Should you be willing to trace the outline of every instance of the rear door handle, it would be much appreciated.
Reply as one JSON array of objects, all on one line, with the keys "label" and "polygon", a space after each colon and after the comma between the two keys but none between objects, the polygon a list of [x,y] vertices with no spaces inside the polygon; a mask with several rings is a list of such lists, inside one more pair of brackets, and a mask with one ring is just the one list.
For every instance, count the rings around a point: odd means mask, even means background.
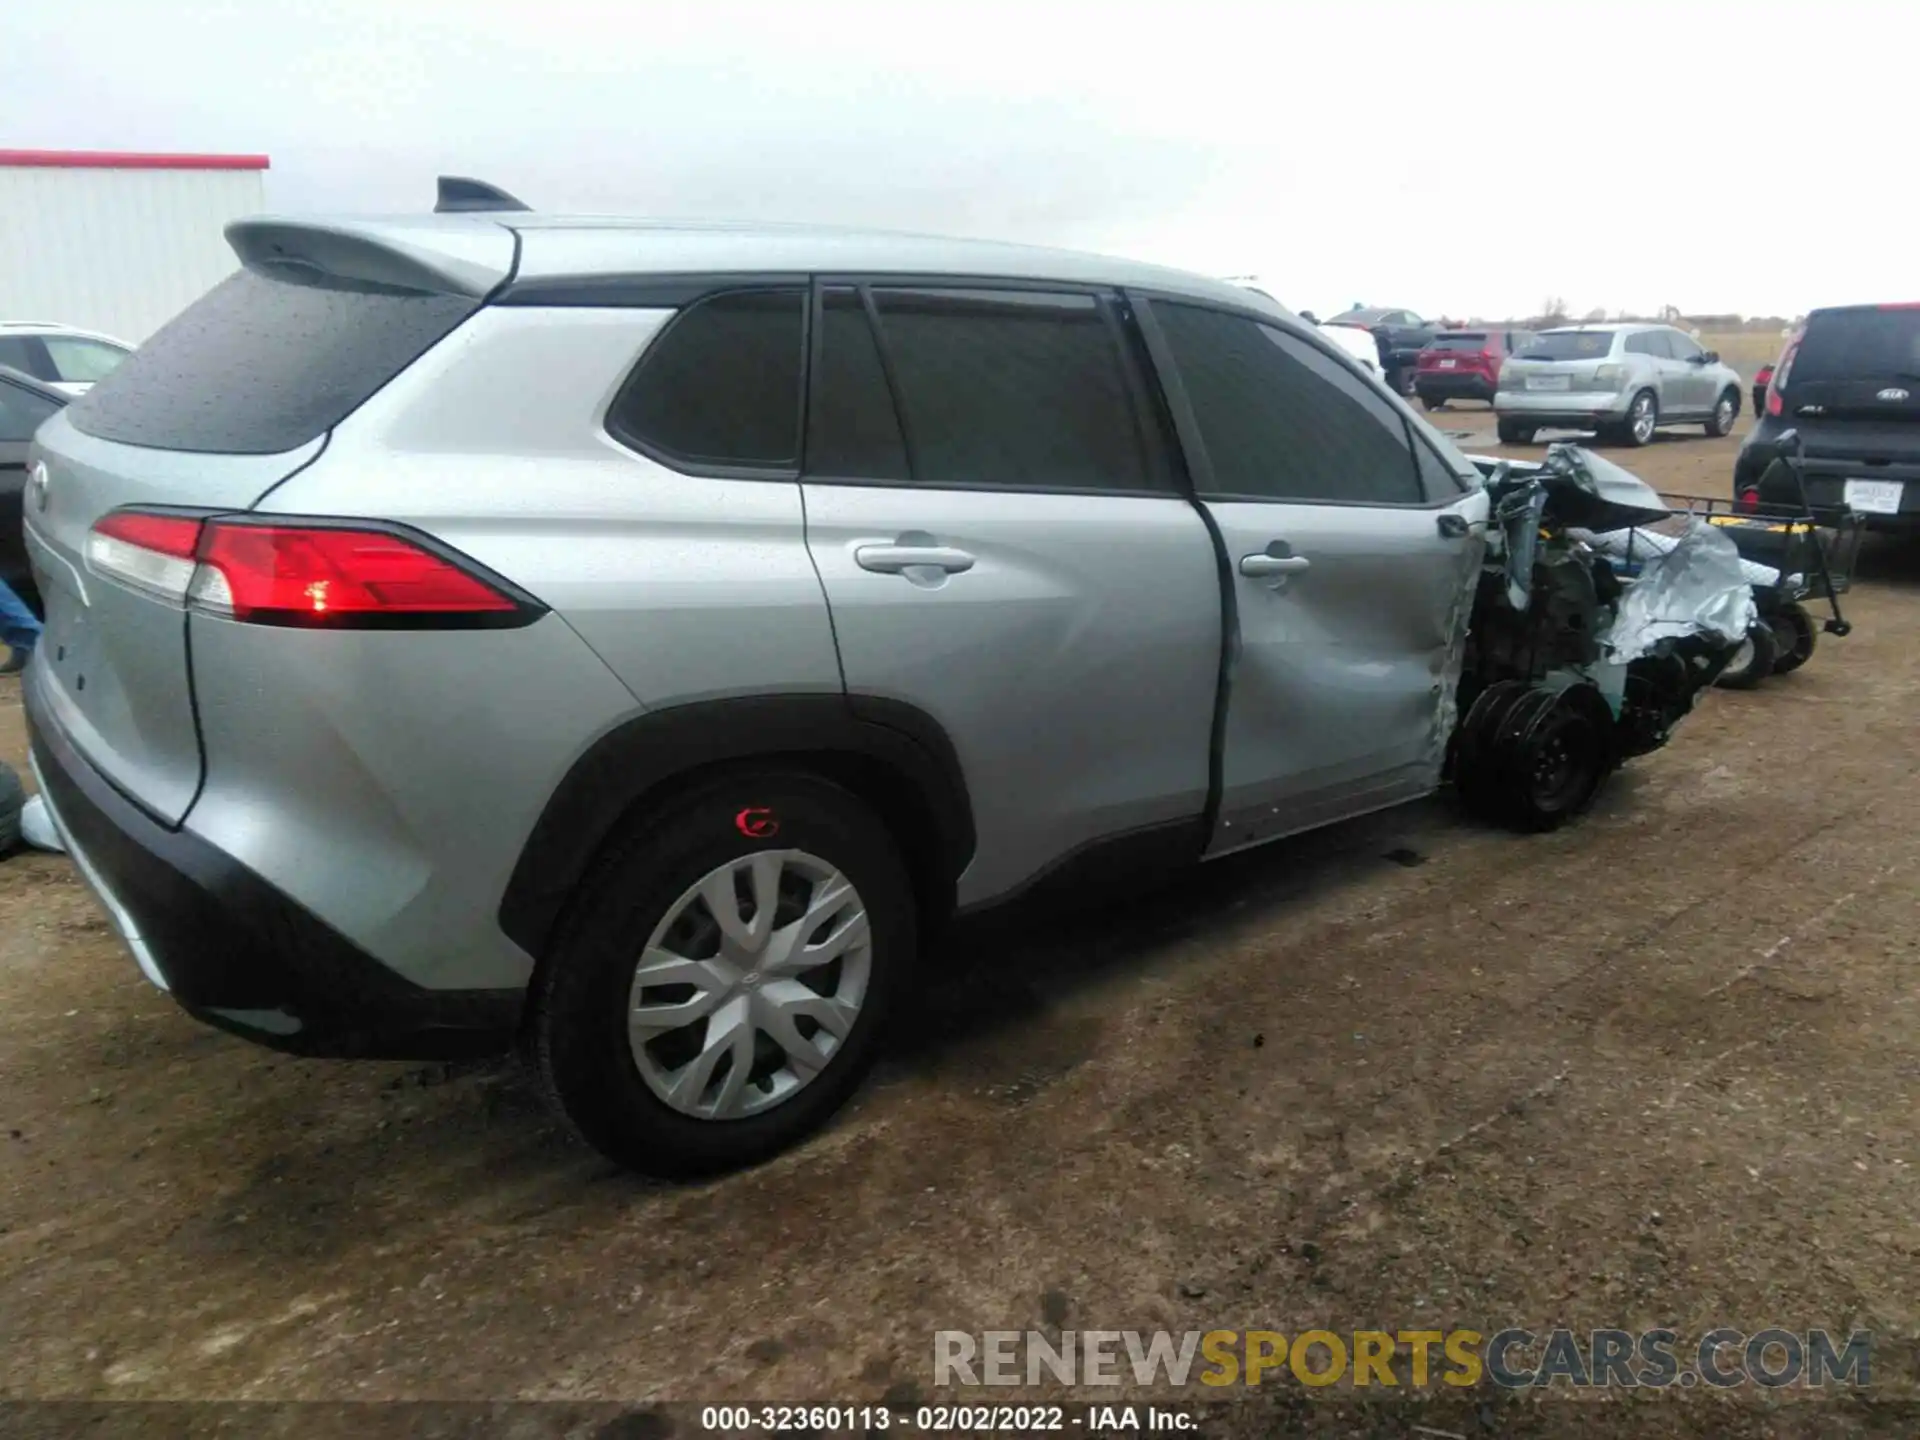
[{"label": "rear door handle", "polygon": [[1306,571],[1310,568],[1310,561],[1303,556],[1256,553],[1242,557],[1239,565],[1240,573],[1248,577],[1264,577],[1284,575]]},{"label": "rear door handle", "polygon": [[960,573],[971,569],[975,563],[975,556],[956,548],[933,545],[866,545],[855,549],[855,560],[860,567],[871,572],[898,574],[912,568],[929,567],[949,573]]}]

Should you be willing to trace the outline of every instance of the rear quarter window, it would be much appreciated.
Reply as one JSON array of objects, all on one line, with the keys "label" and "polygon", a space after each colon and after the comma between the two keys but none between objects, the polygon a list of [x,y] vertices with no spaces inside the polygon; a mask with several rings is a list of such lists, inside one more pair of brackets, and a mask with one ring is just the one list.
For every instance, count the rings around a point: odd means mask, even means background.
[{"label": "rear quarter window", "polygon": [[300,447],[339,423],[478,308],[476,299],[321,283],[298,283],[242,269],[179,314],[67,410],[74,427],[100,439],[150,448],[237,454],[272,454]]}]

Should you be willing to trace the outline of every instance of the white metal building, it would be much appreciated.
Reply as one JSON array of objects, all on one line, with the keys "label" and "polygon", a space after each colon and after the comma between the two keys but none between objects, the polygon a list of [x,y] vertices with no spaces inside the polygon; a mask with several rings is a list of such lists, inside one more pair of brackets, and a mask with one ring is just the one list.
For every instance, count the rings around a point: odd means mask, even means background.
[{"label": "white metal building", "polygon": [[264,210],[263,174],[269,163],[264,155],[173,155],[103,152],[0,150],[0,321],[50,321],[96,330],[137,343],[236,268],[237,262],[222,236],[228,221]]}]

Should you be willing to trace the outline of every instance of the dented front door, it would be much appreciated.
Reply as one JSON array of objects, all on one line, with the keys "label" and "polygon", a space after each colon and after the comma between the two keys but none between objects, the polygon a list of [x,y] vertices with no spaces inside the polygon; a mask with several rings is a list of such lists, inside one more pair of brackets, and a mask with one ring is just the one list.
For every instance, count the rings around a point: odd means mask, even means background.
[{"label": "dented front door", "polygon": [[1156,361],[1178,376],[1170,387],[1198,495],[1225,546],[1233,626],[1220,763],[1221,800],[1210,853],[1220,853],[1416,797],[1432,790],[1439,780],[1462,644],[1485,539],[1487,496],[1450,464],[1378,385],[1304,334],[1218,309],[1156,300],[1151,329]]}]

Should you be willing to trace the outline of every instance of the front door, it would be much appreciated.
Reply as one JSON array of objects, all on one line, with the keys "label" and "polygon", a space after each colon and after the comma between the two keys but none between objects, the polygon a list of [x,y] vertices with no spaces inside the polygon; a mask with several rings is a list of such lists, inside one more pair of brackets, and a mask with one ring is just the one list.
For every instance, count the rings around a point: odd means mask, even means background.
[{"label": "front door", "polygon": [[1707,373],[1701,348],[1689,337],[1679,331],[1669,330],[1665,336],[1672,358],[1670,369],[1672,379],[1669,387],[1678,394],[1674,408],[1689,414],[1703,414],[1710,411],[1715,399],[1712,377]]},{"label": "front door", "polygon": [[1198,493],[1219,529],[1231,574],[1235,635],[1222,754],[1222,796],[1209,853],[1230,850],[1423,795],[1437,786],[1451,723],[1451,698],[1485,536],[1487,499],[1474,481],[1454,474],[1398,407],[1330,352],[1276,325],[1192,304],[1154,301],[1150,327],[1157,359],[1167,370]]}]

